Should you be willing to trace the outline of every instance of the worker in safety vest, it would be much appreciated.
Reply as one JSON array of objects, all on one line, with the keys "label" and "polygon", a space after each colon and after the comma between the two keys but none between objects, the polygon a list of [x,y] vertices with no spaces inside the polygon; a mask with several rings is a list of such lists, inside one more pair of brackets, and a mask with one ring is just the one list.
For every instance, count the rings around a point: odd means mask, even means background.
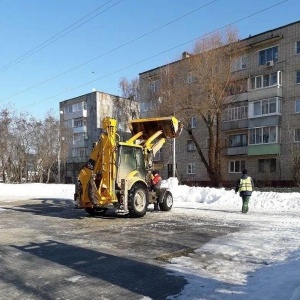
[{"label": "worker in safety vest", "polygon": [[253,181],[251,177],[247,175],[247,169],[244,169],[242,172],[242,176],[238,181],[235,189],[235,193],[239,192],[243,202],[242,209],[242,213],[247,213],[248,211],[248,204],[253,191],[254,187]]}]

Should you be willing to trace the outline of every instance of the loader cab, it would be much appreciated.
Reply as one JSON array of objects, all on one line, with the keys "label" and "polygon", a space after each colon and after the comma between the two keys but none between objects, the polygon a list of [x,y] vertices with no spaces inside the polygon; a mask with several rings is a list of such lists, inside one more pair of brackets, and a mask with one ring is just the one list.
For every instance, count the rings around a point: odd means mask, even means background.
[{"label": "loader cab", "polygon": [[146,169],[144,157],[143,152],[143,148],[139,146],[135,145],[128,145],[120,143],[118,147],[117,156],[117,182],[120,183],[121,179],[126,179],[133,170],[139,172],[134,176],[138,177],[144,181],[146,177]]}]

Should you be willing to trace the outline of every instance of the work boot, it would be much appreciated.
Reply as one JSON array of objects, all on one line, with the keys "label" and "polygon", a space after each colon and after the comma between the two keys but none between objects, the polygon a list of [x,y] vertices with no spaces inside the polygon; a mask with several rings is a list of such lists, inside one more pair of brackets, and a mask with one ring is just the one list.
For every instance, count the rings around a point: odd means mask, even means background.
[{"label": "work boot", "polygon": [[154,211],[159,211],[159,209],[158,204],[154,204]]}]

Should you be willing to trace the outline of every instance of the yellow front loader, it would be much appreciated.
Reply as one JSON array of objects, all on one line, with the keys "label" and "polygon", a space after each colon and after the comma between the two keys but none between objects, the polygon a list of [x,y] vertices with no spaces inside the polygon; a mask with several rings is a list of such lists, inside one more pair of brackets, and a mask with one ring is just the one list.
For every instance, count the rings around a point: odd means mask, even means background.
[{"label": "yellow front loader", "polygon": [[74,197],[76,207],[85,209],[91,215],[104,214],[111,206],[117,214],[128,214],[133,217],[141,217],[145,215],[149,204],[155,204],[158,198],[161,211],[166,211],[171,210],[173,203],[173,198],[171,192],[165,188],[155,191],[151,189],[151,172],[153,169],[153,159],[156,153],[163,145],[167,138],[175,138],[180,135],[182,128],[181,123],[174,117],[170,117],[139,119],[133,120],[129,122],[129,128],[133,136],[125,142],[121,142],[116,131],[117,125],[117,120],[107,117],[102,122],[101,133],[98,142],[95,144],[88,161],[81,170],[79,174]]}]

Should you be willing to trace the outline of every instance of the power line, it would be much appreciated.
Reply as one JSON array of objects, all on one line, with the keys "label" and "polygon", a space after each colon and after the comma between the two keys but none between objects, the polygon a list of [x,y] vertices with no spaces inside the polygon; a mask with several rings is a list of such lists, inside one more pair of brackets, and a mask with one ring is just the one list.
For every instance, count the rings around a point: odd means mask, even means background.
[{"label": "power line", "polygon": [[89,16],[93,14],[98,10],[105,6],[107,4],[113,1],[114,0],[110,0],[105,3],[91,12],[70,25],[61,31],[42,43],[22,55],[16,59],[10,62],[4,66],[0,68],[0,73],[1,73],[9,69],[22,61],[38,52],[44,48],[55,42],[78,28],[82,26],[96,17],[112,8],[124,0],[120,0],[103,10],[98,13],[80,24],[73,28],[72,27],[85,19]]},{"label": "power line", "polygon": [[219,31],[228,27],[235,24],[252,17],[256,15],[271,9],[279,5],[288,1],[289,0],[283,0],[273,5],[242,18],[223,26],[218,28],[203,35],[185,42],[173,47],[156,54],[144,59],[129,65],[112,72],[85,83],[79,85],[57,94],[42,100],[37,101],[33,103],[16,110],[21,110],[34,105],[51,99],[82,87],[110,76],[137,65],[166,53],[178,48],[195,41],[206,36]]},{"label": "power line", "polygon": [[59,77],[86,65],[100,58],[110,54],[128,45],[161,29],[182,19],[211,4],[218,1],[219,0],[214,0],[193,10],[164,24],[151,30],[146,33],[131,40],[106,52],[101,54],[100,55],[80,64],[69,69],[61,73],[43,81],[23,90],[0,100],[0,102],[9,99],[22,93],[32,89],[48,82],[58,78]]}]

